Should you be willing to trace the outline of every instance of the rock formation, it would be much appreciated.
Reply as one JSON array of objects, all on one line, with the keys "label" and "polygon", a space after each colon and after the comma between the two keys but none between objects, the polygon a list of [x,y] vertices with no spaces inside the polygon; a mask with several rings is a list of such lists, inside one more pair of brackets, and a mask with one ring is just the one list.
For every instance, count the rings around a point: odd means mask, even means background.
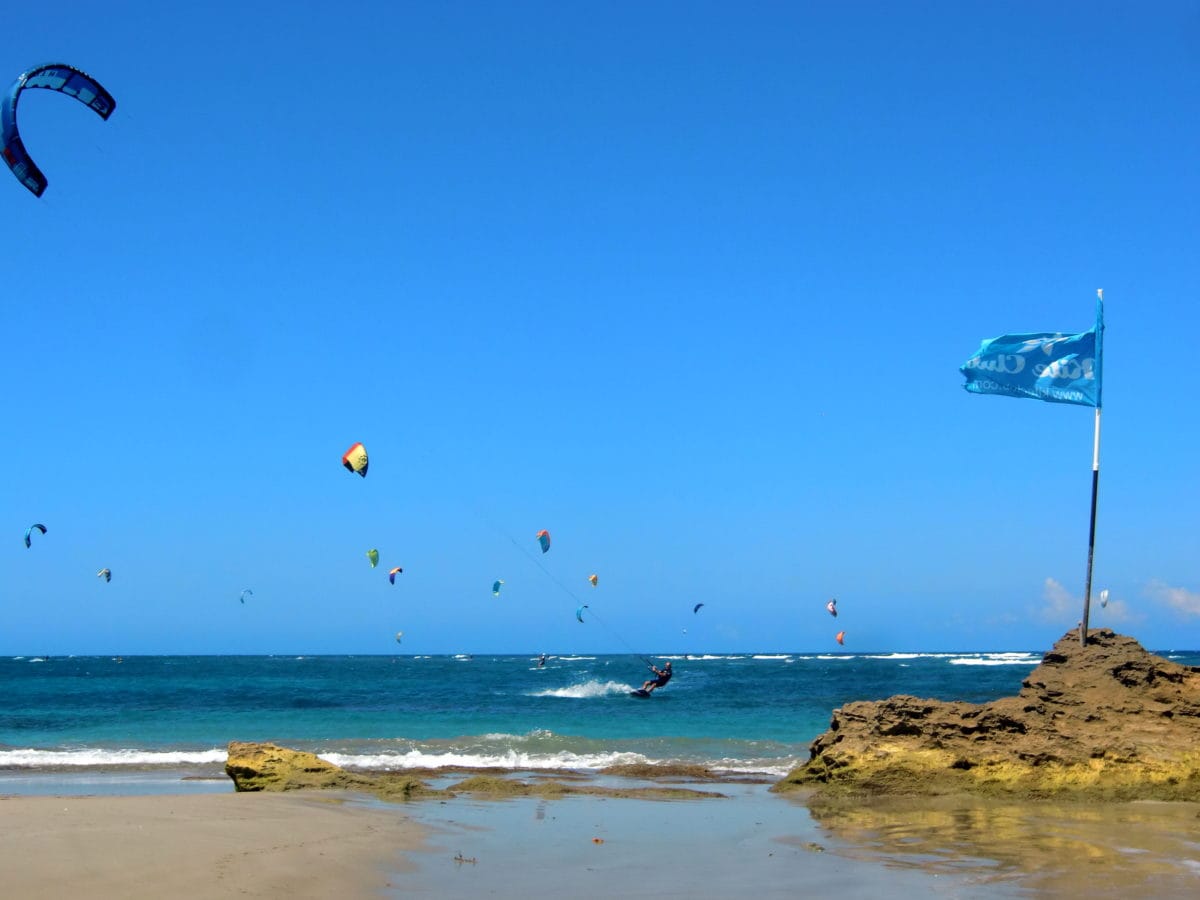
[{"label": "rock formation", "polygon": [[1143,799],[1200,800],[1200,667],[1182,666],[1147,652],[1136,641],[1106,629],[1094,629],[1085,648],[1074,630],[1059,640],[1023,684],[1018,694],[981,705],[897,696],[885,700],[850,703],[834,711],[829,730],[811,744],[809,761],[795,769],[772,790],[816,789],[820,794],[927,795],[966,793],[1018,798]]},{"label": "rock formation", "polygon": [[338,789],[371,793],[386,799],[414,799],[439,793],[419,780],[403,773],[362,774],[351,772],[326,761],[311,753],[284,748],[268,743],[230,742],[225,770],[239,792],[300,790],[305,789]]},{"label": "rock formation", "polygon": [[[726,795],[687,788],[655,785],[623,787],[567,784],[559,780],[538,780],[531,783],[506,777],[503,770],[486,769],[468,770],[420,770],[432,777],[454,771],[472,774],[442,791],[431,787],[411,772],[355,772],[336,766],[311,753],[284,748],[271,743],[235,742],[229,744],[225,770],[239,792],[307,790],[343,790],[371,794],[388,801],[452,797],[459,793],[495,798],[522,796],[559,797],[584,794],[598,796],[664,800],[720,798]],[[662,777],[669,778],[679,773],[669,770]]]}]

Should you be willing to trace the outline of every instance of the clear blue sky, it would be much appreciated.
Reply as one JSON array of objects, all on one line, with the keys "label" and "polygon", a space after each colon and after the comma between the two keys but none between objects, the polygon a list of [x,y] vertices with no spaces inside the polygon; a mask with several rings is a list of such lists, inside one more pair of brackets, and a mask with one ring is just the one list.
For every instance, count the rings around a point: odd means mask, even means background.
[{"label": "clear blue sky", "polygon": [[[1200,325],[1200,13],[1194,3],[253,3],[71,2],[6,9],[0,64],[13,77],[36,62],[67,61],[98,77],[119,102],[108,123],[60,95],[27,91],[19,107],[23,139],[50,182],[40,201],[0,168],[4,413],[0,426],[0,653],[439,652],[827,650],[844,627],[847,650],[1045,649],[1079,620],[1085,573],[1093,416],[1089,408],[966,394],[957,368],[984,339],[1004,332],[1088,329],[1098,287],[1106,296],[1105,404],[1095,581],[1113,600],[1091,617],[1158,649],[1200,647],[1200,558],[1194,358]],[[344,471],[339,457],[356,440],[372,454],[366,480]],[[21,534],[34,521],[49,527],[27,551]],[[541,558],[533,535],[545,527],[555,546]],[[580,626],[576,597],[602,617]]]}]

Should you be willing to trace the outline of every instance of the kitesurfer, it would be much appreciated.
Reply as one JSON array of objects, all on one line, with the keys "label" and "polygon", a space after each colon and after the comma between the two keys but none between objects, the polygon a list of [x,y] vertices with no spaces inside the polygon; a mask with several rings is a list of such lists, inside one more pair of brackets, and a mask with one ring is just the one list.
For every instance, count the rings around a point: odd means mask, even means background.
[{"label": "kitesurfer", "polygon": [[672,676],[672,665],[670,661],[667,661],[661,670],[651,664],[650,668],[655,674],[655,678],[644,682],[641,689],[647,693],[652,693],[656,688],[664,686],[669,682]]},{"label": "kitesurfer", "polygon": [[546,655],[542,652],[539,657],[538,664],[537,662],[538,667],[544,667],[546,660]]}]

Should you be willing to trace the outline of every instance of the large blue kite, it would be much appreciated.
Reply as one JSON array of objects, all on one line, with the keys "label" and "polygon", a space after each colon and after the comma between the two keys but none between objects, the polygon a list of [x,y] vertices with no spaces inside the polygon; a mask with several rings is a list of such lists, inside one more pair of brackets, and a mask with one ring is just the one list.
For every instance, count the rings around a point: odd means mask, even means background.
[{"label": "large blue kite", "polygon": [[102,119],[107,120],[117,104],[111,94],[90,76],[78,69],[65,64],[54,63],[36,66],[24,72],[14,81],[0,108],[0,137],[2,144],[0,154],[15,176],[36,196],[40,197],[47,187],[47,180],[25,149],[17,128],[17,106],[21,93],[27,88],[41,88],[56,91],[75,98],[96,112]]}]

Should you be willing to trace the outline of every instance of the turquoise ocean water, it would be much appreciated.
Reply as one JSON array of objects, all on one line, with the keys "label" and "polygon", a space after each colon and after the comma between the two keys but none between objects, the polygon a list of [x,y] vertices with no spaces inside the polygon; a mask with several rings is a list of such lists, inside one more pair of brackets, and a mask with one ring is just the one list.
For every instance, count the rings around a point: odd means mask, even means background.
[{"label": "turquoise ocean water", "polygon": [[[828,727],[832,710],[847,702],[901,694],[981,702],[1016,693],[1042,654],[1018,653],[758,654],[652,657],[653,662],[672,658],[676,674],[671,684],[646,700],[627,695],[649,675],[641,658],[629,655],[549,657],[543,668],[527,656],[230,656],[22,657],[0,659],[0,770],[7,785],[29,774],[78,771],[134,774],[181,768],[220,773],[230,740],[262,740],[314,751],[335,763],[371,769],[449,765],[590,770],[621,762],[685,762],[778,776],[808,756],[808,744]],[[1186,664],[1200,664],[1200,652],[1163,654]]]}]

